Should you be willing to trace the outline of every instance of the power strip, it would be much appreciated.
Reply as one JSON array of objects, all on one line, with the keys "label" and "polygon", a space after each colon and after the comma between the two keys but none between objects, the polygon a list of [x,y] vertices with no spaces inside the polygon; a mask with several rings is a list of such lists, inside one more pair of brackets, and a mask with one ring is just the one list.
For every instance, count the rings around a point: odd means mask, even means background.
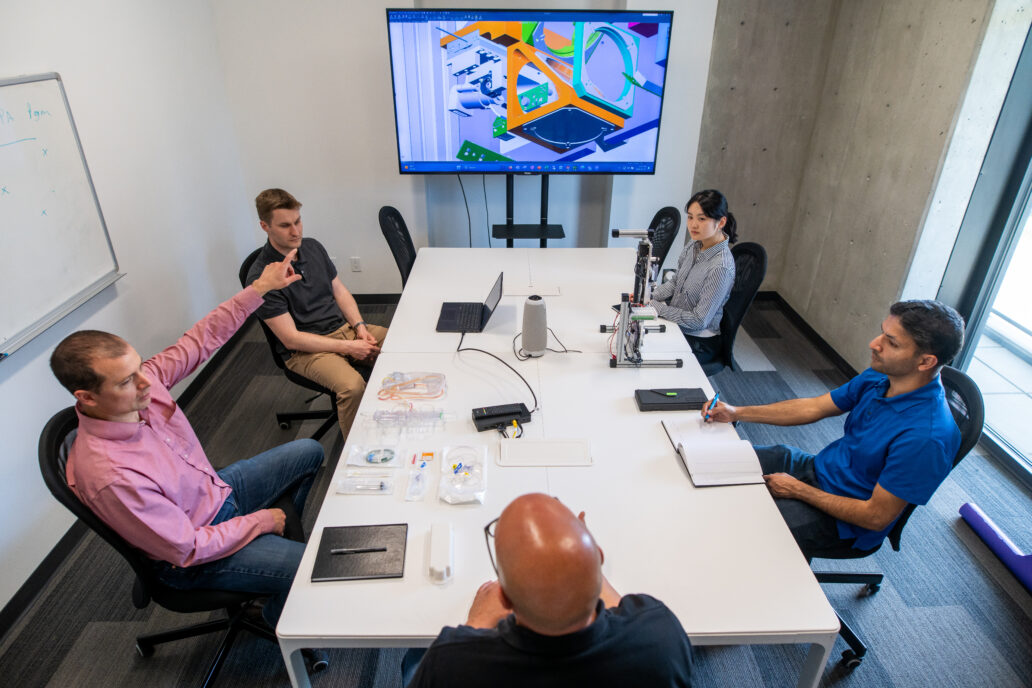
[{"label": "power strip", "polygon": [[514,420],[521,424],[531,421],[531,413],[523,403],[473,408],[472,413],[472,419],[478,431],[483,431],[511,425]]}]

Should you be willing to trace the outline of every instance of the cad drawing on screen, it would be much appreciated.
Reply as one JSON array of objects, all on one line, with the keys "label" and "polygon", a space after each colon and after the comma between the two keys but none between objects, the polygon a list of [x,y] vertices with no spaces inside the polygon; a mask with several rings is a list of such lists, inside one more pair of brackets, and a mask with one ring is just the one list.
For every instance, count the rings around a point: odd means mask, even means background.
[{"label": "cad drawing on screen", "polygon": [[409,10],[388,10],[400,172],[578,173],[654,173],[672,12]]}]

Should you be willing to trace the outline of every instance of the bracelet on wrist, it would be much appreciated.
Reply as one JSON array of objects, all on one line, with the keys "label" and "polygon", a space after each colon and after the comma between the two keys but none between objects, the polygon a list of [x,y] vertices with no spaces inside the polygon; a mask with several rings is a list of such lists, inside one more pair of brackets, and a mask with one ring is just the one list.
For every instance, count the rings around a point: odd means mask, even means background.
[{"label": "bracelet on wrist", "polygon": [[368,324],[364,321],[359,321],[353,325],[353,329],[356,329],[360,326],[364,326]]}]

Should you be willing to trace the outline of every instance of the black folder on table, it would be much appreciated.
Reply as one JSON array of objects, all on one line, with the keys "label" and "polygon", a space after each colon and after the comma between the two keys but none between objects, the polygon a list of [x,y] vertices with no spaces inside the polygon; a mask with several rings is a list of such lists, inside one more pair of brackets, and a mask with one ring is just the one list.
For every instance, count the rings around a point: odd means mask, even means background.
[{"label": "black folder on table", "polygon": [[323,529],[312,573],[312,582],[382,578],[401,578],[404,572],[407,535],[407,524],[376,525],[327,527]]},{"label": "black folder on table", "polygon": [[701,410],[709,399],[701,388],[658,388],[656,389],[635,389],[635,398],[639,411],[662,411]]}]

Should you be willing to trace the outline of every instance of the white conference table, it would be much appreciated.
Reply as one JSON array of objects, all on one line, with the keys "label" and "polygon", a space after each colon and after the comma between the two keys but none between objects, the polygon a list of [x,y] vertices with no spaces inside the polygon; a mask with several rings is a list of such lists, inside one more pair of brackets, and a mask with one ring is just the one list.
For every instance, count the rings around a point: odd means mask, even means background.
[{"label": "white conference table", "polygon": [[[511,352],[514,335],[522,329],[523,304],[529,294],[539,294],[544,299],[548,325],[566,348],[601,353],[609,351],[610,334],[600,333],[599,325],[614,325],[616,314],[610,307],[619,303],[621,293],[633,292],[634,249],[563,249],[467,249],[423,248],[419,252],[404,293],[398,305],[383,351],[392,353],[445,352],[456,350],[459,334],[435,332],[441,303],[445,301],[484,302],[500,271],[504,273],[502,298],[483,333],[467,334],[462,345],[498,352]],[[671,358],[666,353],[687,351],[686,342],[676,326],[667,323],[667,331],[649,333],[644,340],[643,355],[656,358]],[[559,349],[556,340],[549,336],[549,347]]]},{"label": "white conference table", "polygon": [[[808,688],[817,686],[839,628],[838,620],[763,485],[694,488],[659,423],[674,421],[686,432],[738,439],[730,425],[702,425],[694,412],[638,413],[632,396],[635,388],[698,387],[713,391],[676,327],[646,335],[645,350],[666,358],[677,352],[685,361],[684,368],[608,368],[608,336],[598,333],[599,318],[608,318],[621,290],[630,290],[634,249],[421,249],[412,272],[301,563],[276,631],[293,686],[310,686],[299,649],[309,647],[416,647],[429,645],[443,626],[462,623],[479,584],[493,577],[482,528],[518,495],[538,491],[556,496],[574,511],[586,511],[587,524],[606,554],[603,570],[618,592],[648,592],[675,612],[694,645],[811,644],[796,685]],[[379,380],[391,372],[432,371],[447,375],[447,397],[429,404],[446,409],[454,417],[428,434],[409,433],[397,441],[402,455],[460,445],[487,445],[487,490],[483,505],[448,505],[436,499],[439,458],[425,499],[405,502],[406,472],[400,467],[393,496],[335,494],[351,446],[371,447],[384,439],[369,416],[392,405],[376,398]],[[523,296],[504,296],[485,333],[467,335],[463,344],[495,352],[531,383],[541,406],[523,432],[527,439],[578,439],[590,441],[591,466],[505,467],[497,465],[500,437],[496,432],[476,433],[469,416],[472,407],[532,400],[526,386],[509,370],[481,352],[455,352],[459,335],[433,331],[442,300],[482,300],[500,269],[506,270],[505,283],[521,291],[531,283],[559,285],[560,295],[547,298],[548,320],[568,348],[585,351],[518,362],[512,353],[512,338],[521,326]],[[323,527],[380,523],[408,523],[408,539],[404,578],[312,583],[311,572]],[[428,535],[433,523],[451,523],[454,535],[454,577],[443,586],[431,583],[428,573]]]}]

